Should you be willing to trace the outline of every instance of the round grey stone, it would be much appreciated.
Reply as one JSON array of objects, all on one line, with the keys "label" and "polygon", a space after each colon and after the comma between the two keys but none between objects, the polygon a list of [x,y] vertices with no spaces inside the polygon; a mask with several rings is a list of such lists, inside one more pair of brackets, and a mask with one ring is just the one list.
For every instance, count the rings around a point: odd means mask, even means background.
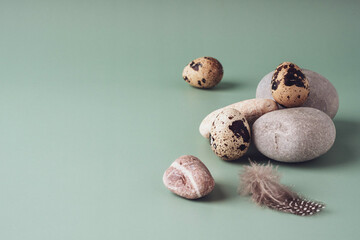
[{"label": "round grey stone", "polygon": [[256,120],[252,127],[253,137],[253,141],[256,147],[262,154],[271,159],[283,162],[301,162],[310,160],[319,157],[328,151],[335,142],[336,132],[334,124],[330,117],[323,112],[314,108],[303,107],[293,108],[283,109],[267,113]]},{"label": "round grey stone", "polygon": [[[339,98],[337,92],[335,88],[331,83],[331,82],[321,75],[313,71],[305,69],[301,69],[309,81],[310,91],[310,95],[302,106],[303,107],[310,107],[318,109],[324,112],[332,118],[334,118],[338,110],[339,106]],[[273,99],[271,91],[271,81],[274,71],[273,71],[266,75],[265,75],[259,83],[256,90],[256,98]]]}]

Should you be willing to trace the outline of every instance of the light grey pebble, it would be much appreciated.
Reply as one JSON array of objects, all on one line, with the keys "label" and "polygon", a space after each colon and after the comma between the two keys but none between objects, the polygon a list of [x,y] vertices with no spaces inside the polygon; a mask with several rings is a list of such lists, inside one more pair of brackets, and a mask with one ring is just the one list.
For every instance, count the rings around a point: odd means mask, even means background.
[{"label": "light grey pebble", "polygon": [[334,124],[330,117],[323,112],[314,108],[303,107],[283,109],[267,113],[256,120],[252,127],[253,137],[253,141],[257,149],[268,158],[283,162],[301,162],[310,160],[319,157],[328,151],[332,146],[335,140],[336,132]]},{"label": "light grey pebble", "polygon": [[[310,107],[318,109],[324,112],[332,118],[334,118],[338,110],[339,106],[339,98],[337,92],[335,88],[328,79],[319,74],[315,72],[310,70],[302,69],[302,71],[308,80],[310,88],[310,95],[302,106],[303,107]],[[274,71],[273,71],[266,75],[265,75],[259,83],[256,90],[256,98],[273,99],[271,89],[271,81]]]}]

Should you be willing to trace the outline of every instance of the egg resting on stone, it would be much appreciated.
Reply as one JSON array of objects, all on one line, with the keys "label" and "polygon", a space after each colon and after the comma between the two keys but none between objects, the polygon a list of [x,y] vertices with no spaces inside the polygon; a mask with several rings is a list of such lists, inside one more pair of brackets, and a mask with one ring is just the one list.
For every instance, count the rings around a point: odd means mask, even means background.
[{"label": "egg resting on stone", "polygon": [[223,68],[221,64],[217,59],[210,57],[202,57],[194,60],[189,63],[184,69],[182,75],[184,80],[192,86],[199,88],[211,88],[218,84],[221,80],[223,76]]},{"label": "egg resting on stone", "polygon": [[309,83],[306,77],[301,70],[296,64],[289,62],[284,62],[277,67],[272,78],[271,84],[272,94],[273,97],[276,102],[285,107],[297,107],[301,106],[307,99],[310,93]]},{"label": "egg resting on stone", "polygon": [[243,156],[247,151],[251,141],[251,134],[249,125],[243,114],[236,110],[231,108],[228,108],[221,111],[216,117],[212,125],[210,133],[210,140],[211,148],[215,154],[224,160],[228,161],[235,160]]}]

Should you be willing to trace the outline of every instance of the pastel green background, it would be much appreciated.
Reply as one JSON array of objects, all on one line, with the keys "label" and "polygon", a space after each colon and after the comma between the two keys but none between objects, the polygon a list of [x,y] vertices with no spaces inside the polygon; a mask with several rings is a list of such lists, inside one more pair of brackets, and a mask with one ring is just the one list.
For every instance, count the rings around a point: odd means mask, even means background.
[{"label": "pastel green background", "polygon": [[[360,199],[360,113],[359,109],[360,1],[285,1],[87,1],[0,1],[0,240],[30,240],[161,239],[278,239],[359,239]],[[198,127],[203,117],[213,110],[232,103],[254,97],[258,81],[283,61],[293,61],[302,67],[316,71],[329,79],[337,89],[340,97],[340,109],[334,120],[337,130],[337,140],[330,152],[315,160],[300,164],[282,164],[275,162],[283,176],[282,182],[308,197],[325,202],[328,206],[323,213],[313,217],[300,217],[260,208],[251,203],[249,198],[237,196],[238,173],[247,162],[246,160],[230,163],[218,159],[198,132]],[[214,192],[204,199],[193,201],[183,199],[169,192],[162,184],[162,173],[178,156],[190,153],[200,158],[208,167],[217,182]],[[210,90],[202,90],[190,87],[181,78],[182,69],[189,61],[202,56],[214,56],[224,65],[224,78],[218,86]]]}]

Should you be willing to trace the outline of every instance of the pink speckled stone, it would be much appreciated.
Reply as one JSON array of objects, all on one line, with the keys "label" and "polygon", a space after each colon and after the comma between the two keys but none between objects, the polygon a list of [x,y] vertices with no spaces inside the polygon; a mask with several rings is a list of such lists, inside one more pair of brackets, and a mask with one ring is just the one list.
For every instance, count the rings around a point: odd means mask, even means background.
[{"label": "pink speckled stone", "polygon": [[184,155],[175,160],[171,165],[165,172],[163,176],[163,180],[164,184],[169,190],[178,195],[185,198],[190,199],[195,199],[203,197],[210,193],[214,188],[215,182],[211,174],[205,165],[197,158],[191,155]]}]

